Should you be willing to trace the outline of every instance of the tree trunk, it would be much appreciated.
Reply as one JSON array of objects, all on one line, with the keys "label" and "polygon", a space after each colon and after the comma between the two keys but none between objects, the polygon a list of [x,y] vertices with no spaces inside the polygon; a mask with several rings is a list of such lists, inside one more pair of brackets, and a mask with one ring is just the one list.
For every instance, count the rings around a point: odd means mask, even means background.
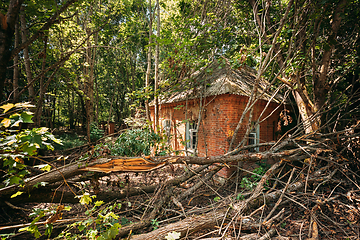
[{"label": "tree trunk", "polygon": [[[325,49],[322,59],[319,71],[318,77],[315,77],[314,82],[314,100],[315,110],[317,111],[322,109],[324,105],[327,98],[327,94],[330,89],[328,78],[329,67],[332,55],[335,47],[337,35],[341,22],[341,15],[344,11],[347,4],[347,0],[341,0],[336,9],[335,10],[331,25],[332,32],[327,41],[329,45],[328,49]],[[321,125],[321,119],[319,119],[319,125]]]},{"label": "tree trunk", "polygon": [[[17,54],[14,58],[13,78],[13,99],[17,99],[19,94],[19,87],[18,83],[19,79],[19,65],[18,67],[19,61],[19,55]],[[19,35],[19,24],[18,21],[15,25],[15,39],[14,46],[16,49],[19,45],[20,36]]]},{"label": "tree trunk", "polygon": [[129,239],[134,240],[139,240],[144,239],[151,240],[164,239],[170,233],[174,231],[181,233],[182,237],[186,235],[187,233],[191,233],[199,231],[203,229],[208,229],[213,227],[219,223],[221,223],[226,214],[226,212],[224,209],[220,210],[217,209],[216,213],[212,212],[207,213],[199,216],[194,216],[188,217],[181,221],[176,222],[160,228],[151,232],[134,236]]},{"label": "tree trunk", "polygon": [[[96,94],[96,104],[95,108],[97,109],[92,108],[93,114],[93,120],[96,122],[98,122],[98,99],[99,99],[98,95],[98,91],[97,87],[98,85],[96,80],[95,79],[95,73],[94,68],[96,63],[96,59],[97,49],[96,47],[92,48],[91,47],[91,52],[92,56],[90,68],[90,78],[92,79],[91,81],[93,85],[93,93],[92,98],[93,106],[95,101],[95,97],[94,90]],[[95,47],[98,43],[98,32],[96,32],[94,37],[94,41]],[[94,88],[95,86],[95,90]]]},{"label": "tree trunk", "polygon": [[[24,55],[24,59],[25,71],[28,84],[30,84],[32,81],[32,75],[30,63],[29,50],[28,46],[26,46],[23,50]],[[21,10],[20,18],[21,26],[22,44],[26,43],[28,34],[26,23],[25,15],[24,11],[25,11],[24,5],[23,7],[22,5]],[[34,101],[35,95],[35,91],[32,83],[28,88],[29,94],[29,98],[32,100],[30,101]]]},{"label": "tree trunk", "polygon": [[0,14],[0,99],[4,99],[4,87],[7,74],[7,69],[8,65],[11,55],[12,42],[15,30],[15,26],[16,22],[23,0],[10,0],[8,10],[6,15]]},{"label": "tree trunk", "polygon": [[[52,170],[50,172],[46,172],[33,177],[26,180],[25,187],[19,187],[19,185],[13,185],[0,189],[0,198],[5,199],[10,198],[11,195],[17,191],[41,191],[41,188],[34,189],[34,185],[41,182],[47,182],[49,185],[67,180],[72,178],[72,177],[86,173],[88,168],[95,168],[99,169],[99,165],[103,166],[115,163],[125,164],[119,168],[125,167],[128,170],[136,168],[135,172],[139,172],[139,169],[149,171],[157,169],[165,165],[166,162],[160,162],[158,166],[148,158],[129,158],[124,157],[117,159],[105,158],[101,158],[89,163],[85,161],[72,163]],[[113,198],[123,198],[125,193],[128,196],[137,195],[146,192],[152,192],[158,187],[158,183],[154,185],[130,188],[125,191],[121,191],[118,193],[107,195]],[[165,183],[168,185],[178,185],[193,176],[199,173],[208,167],[208,165],[201,166],[191,171],[186,171],[182,175],[169,180]],[[36,201],[40,198],[35,197],[30,199],[26,197],[23,199],[29,202]],[[57,199],[61,201],[63,194],[60,194]],[[64,197],[74,193],[68,193],[64,192]],[[74,202],[70,200],[63,200],[67,202]],[[43,202],[48,201],[44,197]],[[14,202],[20,202],[14,199]]]},{"label": "tree trunk", "polygon": [[150,122],[152,122],[151,121],[148,96],[147,95],[149,91],[148,89],[150,86],[150,81],[151,63],[151,52],[152,34],[152,17],[151,4],[151,0],[149,0],[148,13],[149,11],[149,42],[147,58],[147,69],[145,82],[146,92],[145,108],[147,121]]},{"label": "tree trunk", "polygon": [[[71,99],[69,95],[69,124],[70,130],[75,129],[76,123],[75,121],[74,123],[75,109],[74,107],[75,103],[75,95],[73,91],[71,91]],[[69,90],[68,92],[70,92]]]},{"label": "tree trunk", "polygon": [[[44,96],[46,92],[47,88],[47,87],[44,83],[44,75],[42,75],[40,79],[40,89],[39,98],[37,104],[36,110],[34,116],[35,114],[35,125],[38,127],[40,127],[41,123],[41,119],[43,106]],[[39,57],[42,57],[42,72],[46,71],[45,70],[46,59],[47,41],[48,37],[47,36],[47,34],[44,39],[44,49],[42,53],[42,54],[39,55]],[[52,78],[51,76],[50,79]]]},{"label": "tree trunk", "polygon": [[[121,157],[101,158],[91,161],[75,162],[52,170],[52,171],[41,174],[31,178],[26,181],[24,190],[31,190],[36,183],[41,182],[53,183],[67,179],[76,175],[81,174],[85,171],[101,172],[105,173],[116,172],[139,172],[152,171],[163,167],[170,164],[188,164],[207,165],[217,163],[229,163],[238,161],[247,162],[255,162],[263,159],[278,158],[286,158],[292,160],[291,156],[295,156],[299,160],[308,156],[306,155],[294,155],[303,151],[300,149],[295,149],[293,150],[286,150],[276,153],[271,152],[253,153],[248,153],[232,156],[202,157],[182,156],[160,157],[155,161],[149,157]],[[0,189],[0,196],[12,194],[19,189],[19,185],[13,185]]]},{"label": "tree trunk", "polygon": [[303,99],[298,92],[299,91],[293,91],[293,94],[300,114],[304,129],[306,134],[308,134],[318,129],[318,127],[311,117],[313,114],[311,110],[304,101]]},{"label": "tree trunk", "polygon": [[86,111],[87,137],[89,142],[91,142],[90,136],[91,124],[93,121],[94,113],[93,109],[94,97],[94,74],[93,69],[94,71],[94,65],[92,53],[90,39],[90,29],[87,27],[85,27],[86,33],[88,35],[87,44],[86,54],[85,59],[86,65],[84,68],[84,75],[86,80],[85,83],[85,90],[86,100],[85,98]]},{"label": "tree trunk", "polygon": [[[154,91],[155,95],[154,116],[154,125],[155,127],[154,129],[156,132],[159,126],[159,100],[158,93],[159,73],[159,44],[158,40],[157,40],[155,56],[155,76]],[[160,25],[160,9],[159,0],[156,0],[157,10],[157,39],[158,39],[160,39],[160,30],[161,32]]]}]

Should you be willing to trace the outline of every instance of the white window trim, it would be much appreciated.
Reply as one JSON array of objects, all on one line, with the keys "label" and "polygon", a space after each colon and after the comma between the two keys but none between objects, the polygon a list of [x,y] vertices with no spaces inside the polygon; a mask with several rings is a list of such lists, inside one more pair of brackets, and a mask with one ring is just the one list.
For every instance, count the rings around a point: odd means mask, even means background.
[{"label": "white window trim", "polygon": [[[249,135],[249,140],[250,138],[254,139],[254,144],[252,145],[258,145],[260,141],[260,126],[259,124],[255,127],[256,128],[252,130]],[[259,152],[259,147],[254,148],[255,151],[258,152]]]},{"label": "white window trim", "polygon": [[[190,137],[189,135],[190,140],[189,145],[190,145],[190,149],[194,150],[196,146],[197,140],[197,132],[199,132],[195,129],[189,129]],[[196,136],[195,139],[195,143],[194,140],[194,135]]]},{"label": "white window trim", "polygon": [[[185,132],[186,148],[188,152],[194,153],[195,148],[193,147],[195,143],[196,145],[197,143],[198,139],[197,132],[198,134],[197,129],[191,128],[190,129],[190,125],[195,125],[191,127],[196,127],[196,124],[197,123],[194,123],[186,122],[185,127]],[[193,134],[196,134],[196,141],[194,144]]]}]

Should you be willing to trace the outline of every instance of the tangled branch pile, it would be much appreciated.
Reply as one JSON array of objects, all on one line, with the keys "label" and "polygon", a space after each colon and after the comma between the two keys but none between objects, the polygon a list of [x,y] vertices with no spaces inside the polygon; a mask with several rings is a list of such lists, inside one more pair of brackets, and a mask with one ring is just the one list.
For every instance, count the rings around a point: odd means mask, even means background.
[{"label": "tangled branch pile", "polygon": [[[259,153],[248,153],[239,149],[225,156],[203,158],[199,157],[172,157],[157,159],[157,164],[164,167],[147,173],[101,173],[89,172],[84,175],[84,169],[88,169],[100,162],[112,162],[111,158],[92,159],[88,163],[78,161],[35,176],[28,180],[25,188],[28,193],[17,197],[11,197],[19,190],[19,186],[13,185],[0,190],[2,210],[6,212],[9,206],[15,211],[26,211],[26,205],[32,202],[52,203],[57,207],[42,216],[48,216],[48,220],[24,225],[1,227],[1,231],[12,231],[21,227],[37,226],[40,233],[50,223],[59,231],[81,234],[82,229],[101,231],[99,219],[100,214],[109,213],[117,223],[107,230],[108,237],[129,237],[136,239],[164,239],[171,236],[193,239],[267,239],[282,236],[287,239],[359,239],[360,206],[359,166],[359,122],[337,133],[302,135],[294,133],[271,147],[268,151]],[[256,162],[263,160],[275,162],[270,168],[261,172],[252,172],[244,167],[250,162]],[[215,174],[221,169],[232,165],[239,168],[233,177],[225,181]],[[80,202],[74,196],[80,196],[81,205],[67,213],[63,213],[66,206]],[[75,214],[87,209],[88,216]],[[92,196],[96,193],[96,200],[93,204]],[[39,186],[44,182],[48,182],[47,186]],[[15,238],[24,232],[15,233]],[[76,224],[67,225],[70,221]]]}]

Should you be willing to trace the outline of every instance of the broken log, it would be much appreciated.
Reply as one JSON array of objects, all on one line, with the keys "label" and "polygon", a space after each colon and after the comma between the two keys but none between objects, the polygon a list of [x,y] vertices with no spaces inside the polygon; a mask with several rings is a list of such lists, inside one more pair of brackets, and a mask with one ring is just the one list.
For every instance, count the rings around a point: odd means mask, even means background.
[{"label": "broken log", "polygon": [[[135,172],[142,171],[149,171],[165,166],[167,161],[156,163],[148,157],[144,158],[126,158],[124,157],[115,159],[111,158],[101,158],[90,161],[81,161],[72,163],[61,167],[55,168],[52,170],[35,176],[24,180],[25,187],[20,187],[20,184],[16,184],[0,189],[0,197],[12,194],[21,189],[23,191],[28,191],[32,190],[35,184],[42,182],[49,184],[55,183],[59,181],[65,181],[70,178],[74,176],[82,174],[85,171],[95,171],[108,173],[116,171],[131,171]],[[172,157],[168,160],[171,161]]]},{"label": "broken log", "polygon": [[142,172],[151,171],[160,168],[166,165],[164,164],[170,163],[175,160],[174,157],[169,157],[164,160],[166,161],[156,162],[149,156],[145,157],[129,158],[108,159],[104,158],[99,159],[96,164],[92,164],[91,166],[86,166],[80,170],[86,171],[90,171],[107,173],[114,172]]},{"label": "broken log", "polygon": [[240,161],[259,161],[264,159],[288,157],[295,154],[301,153],[302,149],[294,149],[276,153],[269,152],[257,153],[248,153],[231,156],[201,157],[183,156],[158,157],[155,162],[151,157],[140,157],[132,158],[122,157],[100,158],[99,159],[76,162],[60,167],[24,180],[24,187],[20,187],[20,184],[16,184],[0,189],[0,197],[14,194],[17,191],[31,191],[36,183],[44,182],[50,184],[60,181],[65,181],[65,184],[67,184],[66,180],[77,175],[81,174],[85,171],[95,171],[108,173],[122,171],[127,172],[131,171],[132,172],[151,171],[160,168],[169,164],[192,164],[205,165],[217,163],[226,163]]},{"label": "broken log", "polygon": [[226,211],[223,209],[222,211],[210,212],[200,216],[192,216],[184,219],[184,220],[176,222],[160,228],[148,233],[144,234],[136,235],[130,238],[133,240],[140,240],[145,239],[150,240],[165,239],[165,237],[168,233],[173,231],[180,232],[182,237],[189,233],[196,232],[200,230],[212,227],[216,225],[220,225],[222,220],[226,216]]},{"label": "broken log", "polygon": [[[10,201],[13,204],[36,202],[41,202],[56,203],[60,202],[65,203],[77,203],[80,201],[75,196],[73,192],[60,190],[56,191],[52,190],[51,185],[50,187],[46,187],[35,189],[29,194],[23,194],[14,198],[10,198],[10,196],[8,195],[0,197],[3,201],[0,201],[0,206],[5,203],[4,201]],[[118,191],[100,192],[97,196],[96,200],[110,201],[116,199],[122,199],[126,197],[138,195],[145,193],[152,193],[160,186],[157,184],[147,186],[126,188]],[[205,166],[201,166],[185,172],[185,173],[180,176],[176,177],[165,182],[166,185],[170,185],[174,186],[178,185],[192,177],[197,174],[201,172],[208,167],[206,164]]]}]

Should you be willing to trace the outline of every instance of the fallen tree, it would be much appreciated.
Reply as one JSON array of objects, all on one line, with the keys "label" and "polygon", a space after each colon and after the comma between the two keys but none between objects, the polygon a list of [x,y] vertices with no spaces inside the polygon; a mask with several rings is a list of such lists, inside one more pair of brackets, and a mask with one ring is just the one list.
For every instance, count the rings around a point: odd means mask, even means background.
[{"label": "fallen tree", "polygon": [[156,161],[149,157],[139,158],[126,158],[122,157],[100,158],[92,160],[79,161],[60,167],[54,167],[54,169],[24,180],[25,184],[25,187],[20,187],[20,184],[13,185],[0,189],[0,197],[8,196],[13,194],[20,189],[24,191],[28,191],[34,188],[33,186],[43,182],[43,183],[50,184],[67,179],[80,174],[86,171],[100,172],[104,173],[119,172],[137,172],[150,171],[172,164],[189,164],[206,165],[218,163],[228,163],[241,161],[254,162],[265,159],[289,157],[296,156],[297,158],[301,158],[301,156],[296,154],[301,152],[301,149],[293,149],[276,153],[272,152],[254,153],[248,153],[230,156],[202,157],[180,156],[160,158]]},{"label": "fallen tree", "polygon": [[[152,226],[155,219],[163,221],[162,226],[154,231],[133,236],[132,239],[163,239],[170,233],[175,232],[181,236],[195,236],[200,230],[204,235],[224,237],[232,232],[238,237],[246,236],[258,239],[269,237],[276,234],[284,223],[293,224],[289,219],[298,212],[308,216],[301,224],[300,235],[314,237],[321,234],[330,238],[341,232],[347,236],[355,236],[357,229],[352,223],[350,230],[344,230],[341,218],[334,220],[325,213],[332,214],[329,204],[335,204],[348,208],[345,218],[356,224],[360,219],[360,215],[356,209],[356,199],[360,199],[357,192],[349,189],[359,188],[356,183],[360,178],[356,169],[357,163],[347,158],[345,152],[353,154],[348,147],[349,142],[357,142],[359,138],[358,134],[349,134],[349,130],[330,134],[314,134],[299,138],[289,138],[275,144],[266,152],[256,153],[245,152],[241,149],[237,149],[234,155],[211,157],[174,156],[153,158],[147,157],[140,158],[104,157],[70,163],[63,166],[54,167],[51,171],[42,173],[27,179],[25,186],[13,185],[0,190],[1,203],[14,209],[25,202],[76,203],[80,200],[74,196],[81,196],[84,190],[95,195],[94,184],[101,182],[103,178],[119,172],[133,172],[154,173],[180,165],[186,170],[183,174],[148,185],[138,186],[127,185],[116,191],[106,191],[100,186],[98,190],[96,200],[106,202],[118,202],[122,199],[128,199],[146,194],[150,202],[145,205],[141,203],[136,207],[125,212],[141,211],[143,216],[138,221],[120,228],[117,237],[126,237]],[[210,182],[221,168],[230,166],[236,162],[256,162],[264,159],[271,159],[274,163],[260,178],[253,187],[246,190],[242,185],[242,192],[236,189],[227,194],[219,193]],[[208,207],[195,210],[189,207],[189,203],[197,196],[199,189],[206,188],[215,195],[218,200]],[[77,190],[77,183],[88,181],[90,186]],[[29,193],[12,198],[10,197],[19,190]],[[48,182],[46,186],[32,187],[40,182]],[[256,174],[243,168],[243,178],[247,173]],[[205,229],[212,229],[216,226],[216,230],[204,232]],[[351,129],[357,129],[358,125],[354,125]],[[239,181],[234,184],[240,185]]]}]

